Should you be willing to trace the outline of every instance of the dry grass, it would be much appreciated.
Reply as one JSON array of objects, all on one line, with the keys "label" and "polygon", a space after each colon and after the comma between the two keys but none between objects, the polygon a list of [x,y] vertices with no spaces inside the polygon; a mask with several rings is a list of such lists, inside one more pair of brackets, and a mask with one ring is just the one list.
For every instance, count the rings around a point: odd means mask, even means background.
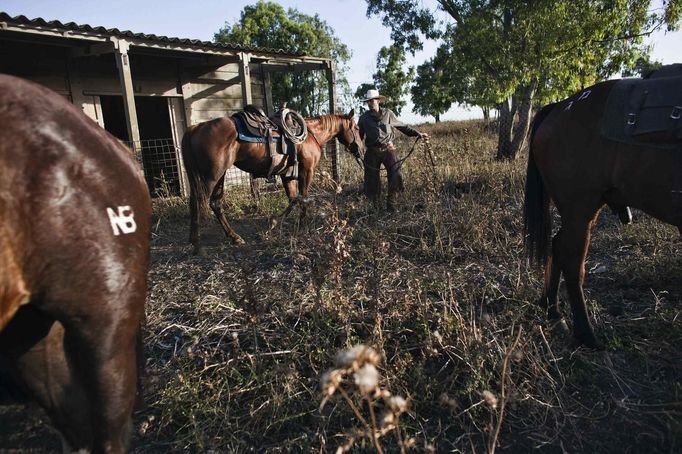
[{"label": "dry grass", "polygon": [[[351,452],[392,452],[597,452],[678,452],[682,443],[682,287],[682,250],[676,229],[637,213],[634,225],[620,228],[615,217],[604,211],[590,251],[586,292],[597,333],[608,346],[607,353],[570,349],[568,340],[551,332],[535,302],[540,293],[541,275],[523,260],[521,210],[525,172],[525,156],[514,162],[494,162],[495,138],[482,122],[459,122],[427,127],[440,165],[435,176],[421,148],[404,165],[407,188],[397,214],[374,209],[358,193],[360,171],[351,159],[345,160],[343,189],[339,194],[330,179],[318,178],[310,220],[301,226],[294,215],[271,228],[270,218],[286,205],[281,193],[264,193],[257,207],[245,193],[231,199],[227,206],[248,245],[237,247],[227,244],[214,221],[204,227],[208,255],[196,258],[187,244],[187,205],[180,199],[157,201],[148,307],[146,409],[137,416],[134,452],[333,452],[347,445]],[[373,404],[378,415],[386,402],[347,392],[353,404],[337,393],[324,398],[321,375],[333,366],[336,353],[358,344],[370,345],[382,359],[377,365],[380,389],[405,397],[410,406],[395,424],[401,436],[374,437],[368,412]],[[407,151],[412,141],[400,144]]]}]

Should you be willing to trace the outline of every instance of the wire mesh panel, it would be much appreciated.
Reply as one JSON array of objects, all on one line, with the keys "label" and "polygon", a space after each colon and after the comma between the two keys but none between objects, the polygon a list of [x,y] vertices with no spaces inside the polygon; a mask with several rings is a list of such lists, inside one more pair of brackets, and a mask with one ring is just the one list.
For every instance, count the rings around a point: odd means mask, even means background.
[{"label": "wire mesh panel", "polygon": [[228,169],[225,175],[225,185],[230,186],[242,186],[246,187],[250,186],[251,176],[249,173],[243,171],[238,168],[233,166],[232,168]]},{"label": "wire mesh panel", "polygon": [[132,147],[132,142],[125,143],[135,150],[137,159],[141,162],[144,170],[144,174],[149,190],[153,197],[161,197],[178,196],[182,194],[182,188],[183,184],[181,180],[182,176],[180,171],[179,162],[180,151],[175,145],[172,138],[164,138],[160,139],[152,139],[142,140]]},{"label": "wire mesh panel", "polygon": [[[181,151],[176,147],[172,138],[141,140],[134,148],[131,141],[124,143],[134,151],[138,160],[143,166],[145,178],[152,196],[157,197],[183,196],[184,178],[181,162]],[[321,159],[316,170],[317,174],[324,171],[334,178],[339,178],[341,171],[341,167],[345,167],[342,156],[336,157],[333,141],[323,146]],[[233,166],[225,173],[225,186],[246,188],[253,191],[253,181],[251,175]],[[337,146],[338,154],[343,155],[343,146]]]}]

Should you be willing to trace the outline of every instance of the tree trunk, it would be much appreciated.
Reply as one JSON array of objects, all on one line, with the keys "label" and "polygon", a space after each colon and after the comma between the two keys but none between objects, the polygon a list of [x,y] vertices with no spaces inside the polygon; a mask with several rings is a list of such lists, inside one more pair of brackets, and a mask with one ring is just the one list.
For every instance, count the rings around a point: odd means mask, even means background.
[{"label": "tree trunk", "polygon": [[521,101],[518,107],[518,121],[513,131],[513,135],[509,158],[514,160],[525,144],[531,117],[532,104],[532,100],[538,84],[537,80],[533,80],[530,84],[524,87]]},{"label": "tree trunk", "polygon": [[511,112],[510,99],[508,98],[499,105],[499,119],[498,140],[497,159],[499,160],[508,158],[511,152],[511,146],[513,117]]},{"label": "tree trunk", "polygon": [[483,115],[483,119],[487,121],[490,120],[490,107],[485,106],[480,108],[482,108]]},{"label": "tree trunk", "polygon": [[434,114],[435,122],[438,123],[440,122],[440,114]]}]

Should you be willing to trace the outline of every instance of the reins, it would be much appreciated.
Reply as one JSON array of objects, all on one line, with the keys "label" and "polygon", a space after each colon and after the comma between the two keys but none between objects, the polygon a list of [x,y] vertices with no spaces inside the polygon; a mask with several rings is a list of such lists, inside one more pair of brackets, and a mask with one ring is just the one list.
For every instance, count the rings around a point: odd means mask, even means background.
[{"label": "reins", "polygon": [[[421,140],[421,137],[417,137],[410,150],[405,156],[397,161],[387,168],[383,169],[387,172],[397,166],[401,166],[403,162],[409,158],[416,148],[417,143]],[[358,161],[362,161],[363,168],[368,168],[372,170],[377,170],[382,171],[380,164],[378,168],[366,164],[365,159],[363,158],[356,158]],[[435,161],[436,160],[432,159],[432,164],[435,165]],[[429,149],[429,153],[432,158],[432,153],[430,153],[430,146]]]}]

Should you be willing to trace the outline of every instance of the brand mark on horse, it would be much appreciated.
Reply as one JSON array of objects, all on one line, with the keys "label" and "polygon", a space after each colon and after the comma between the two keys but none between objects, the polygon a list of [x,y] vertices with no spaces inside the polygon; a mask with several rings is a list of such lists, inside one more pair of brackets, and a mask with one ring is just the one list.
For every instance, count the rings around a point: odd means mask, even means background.
[{"label": "brand mark on horse", "polygon": [[137,225],[134,219],[134,214],[130,206],[119,206],[116,212],[114,209],[107,207],[107,211],[112,229],[115,236],[121,235],[121,233],[125,234],[134,233],[137,229]]}]

